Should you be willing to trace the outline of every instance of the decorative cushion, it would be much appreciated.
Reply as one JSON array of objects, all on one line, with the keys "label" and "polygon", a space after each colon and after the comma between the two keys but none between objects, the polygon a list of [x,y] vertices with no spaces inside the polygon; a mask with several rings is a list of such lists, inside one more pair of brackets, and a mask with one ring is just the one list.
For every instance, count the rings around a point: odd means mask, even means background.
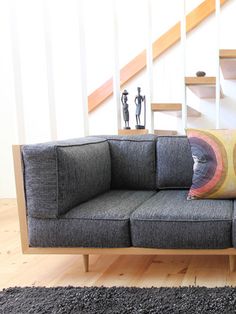
[{"label": "decorative cushion", "polygon": [[188,129],[187,134],[191,148],[193,158],[194,162],[192,184],[188,195],[188,199],[203,198],[225,199],[230,198],[236,198],[236,130],[212,130]]}]

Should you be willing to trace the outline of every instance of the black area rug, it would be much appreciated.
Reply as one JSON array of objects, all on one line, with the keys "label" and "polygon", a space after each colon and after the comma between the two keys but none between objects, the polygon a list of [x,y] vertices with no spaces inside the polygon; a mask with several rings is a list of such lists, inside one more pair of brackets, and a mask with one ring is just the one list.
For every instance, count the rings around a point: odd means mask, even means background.
[{"label": "black area rug", "polygon": [[114,287],[110,288],[100,287],[84,288],[76,287],[68,287],[46,288],[35,287],[17,288],[18,287],[5,289],[0,292],[0,314],[7,314],[14,313],[21,314],[30,313],[34,314],[43,313],[67,313],[94,313],[98,314],[103,313],[159,313],[180,313],[178,314],[187,313],[189,314],[194,313],[228,313],[226,314],[236,313],[236,289],[231,287],[217,288],[194,287],[172,288],[130,288]]}]

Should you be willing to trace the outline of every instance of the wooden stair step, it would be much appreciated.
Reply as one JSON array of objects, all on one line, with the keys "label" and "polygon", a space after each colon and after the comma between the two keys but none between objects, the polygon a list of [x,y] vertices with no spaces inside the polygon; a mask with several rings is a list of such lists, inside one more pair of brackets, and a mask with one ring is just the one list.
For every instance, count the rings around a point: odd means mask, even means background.
[{"label": "wooden stair step", "polygon": [[[151,106],[153,112],[162,112],[167,114],[174,115],[178,117],[181,117],[182,113],[182,104],[180,103],[152,103]],[[201,112],[198,111],[189,106],[187,106],[187,113],[189,117],[199,117],[201,116]]]},{"label": "wooden stair step", "polygon": [[173,130],[154,130],[154,134],[158,135],[159,136],[175,136],[179,133],[177,131]]},{"label": "wooden stair step", "polygon": [[236,78],[236,50],[230,49],[221,49],[220,52],[219,56],[220,58],[220,64],[224,79],[235,80]]},{"label": "wooden stair step", "polygon": [[[200,98],[204,99],[206,98],[211,99],[215,99],[216,95],[216,77],[208,77],[204,76],[206,77],[185,77],[185,85],[196,95]],[[223,98],[223,93],[221,88],[221,98]]]}]

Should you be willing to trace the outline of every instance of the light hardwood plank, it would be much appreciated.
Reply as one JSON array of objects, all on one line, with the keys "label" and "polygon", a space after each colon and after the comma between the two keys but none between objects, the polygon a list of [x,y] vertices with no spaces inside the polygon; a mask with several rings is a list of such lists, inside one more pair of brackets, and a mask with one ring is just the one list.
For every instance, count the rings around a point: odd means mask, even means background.
[{"label": "light hardwood plank", "polygon": [[[214,99],[216,96],[216,77],[208,77],[204,76],[206,77],[185,77],[185,83],[188,88],[195,94],[200,98],[206,99],[204,98]],[[223,98],[224,96],[221,88],[221,93],[220,97]]]},{"label": "light hardwood plank", "polygon": [[236,79],[236,50],[232,50],[231,49],[227,50],[220,50],[220,64],[222,71],[223,75],[225,79],[234,80]]},{"label": "light hardwood plank", "polygon": [[[182,104],[180,103],[152,103],[151,108],[153,112],[162,112],[166,114],[175,115],[173,116],[181,117],[182,115]],[[188,117],[201,117],[201,112],[197,111],[197,110],[189,106],[187,106],[187,113]]]},{"label": "light hardwood plank", "polygon": [[118,131],[118,135],[124,135],[126,136],[129,135],[127,136],[131,135],[129,136],[134,135],[139,135],[148,134],[148,130],[146,129],[119,129]]}]

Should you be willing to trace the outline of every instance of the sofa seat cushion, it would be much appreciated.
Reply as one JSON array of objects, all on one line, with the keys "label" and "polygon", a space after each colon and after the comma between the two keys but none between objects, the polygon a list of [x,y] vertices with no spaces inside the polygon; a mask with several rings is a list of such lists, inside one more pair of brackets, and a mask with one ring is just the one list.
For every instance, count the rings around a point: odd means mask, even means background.
[{"label": "sofa seat cushion", "polygon": [[180,248],[203,249],[226,248],[232,247],[232,225],[233,201],[229,200],[201,200],[187,201],[186,197],[188,192],[185,190],[162,190],[145,202],[134,211],[131,216],[131,234],[133,246],[138,247],[161,248]]},{"label": "sofa seat cushion", "polygon": [[156,191],[130,191],[114,190],[105,193],[72,209],[64,215],[59,218],[48,219],[44,219],[29,217],[29,236],[30,246],[35,247],[127,247],[131,246],[130,235],[130,216],[133,211],[145,201],[154,195]]}]

